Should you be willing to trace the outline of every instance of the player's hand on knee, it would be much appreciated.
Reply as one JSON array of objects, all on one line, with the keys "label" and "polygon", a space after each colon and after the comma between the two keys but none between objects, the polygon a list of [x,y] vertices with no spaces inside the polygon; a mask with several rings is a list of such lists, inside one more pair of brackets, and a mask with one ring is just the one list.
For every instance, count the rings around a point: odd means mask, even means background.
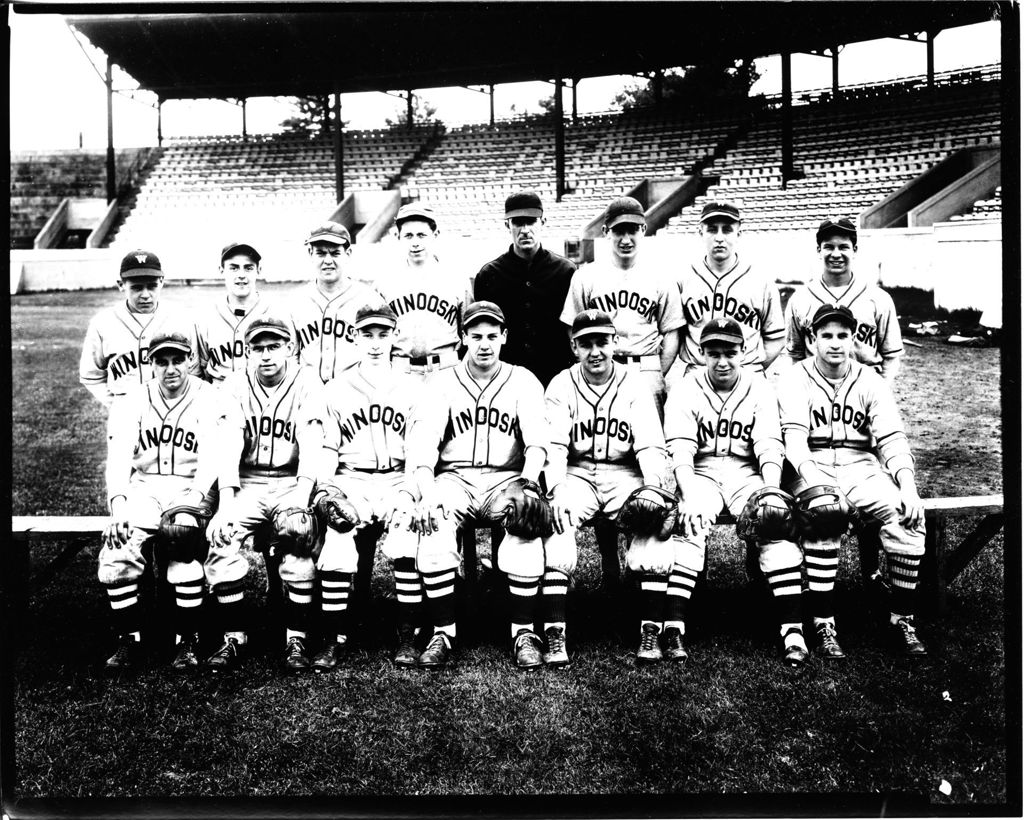
[{"label": "player's hand on knee", "polygon": [[406,491],[400,491],[395,506],[385,518],[385,525],[389,530],[404,529],[415,531],[414,520],[417,514],[417,505],[412,495]]},{"label": "player's hand on knee", "polygon": [[681,529],[683,537],[693,538],[698,536],[708,527],[709,523],[703,514],[704,513],[688,510],[684,506],[681,512],[680,520],[682,525]]},{"label": "player's hand on knee", "polygon": [[910,528],[917,528],[924,522],[924,506],[922,500],[916,492],[908,489],[905,489],[900,491],[901,501],[901,516],[900,520],[901,524]]},{"label": "player's hand on knee", "polygon": [[561,484],[554,488],[551,494],[550,501],[553,517],[553,524],[555,531],[559,534],[563,534],[567,528],[571,528],[576,526],[576,516],[568,504],[568,494],[564,489],[564,485]]},{"label": "player's hand on knee", "polygon": [[117,549],[127,544],[130,532],[130,526],[128,520],[112,519],[108,524],[103,533],[103,543],[111,549]]},{"label": "player's hand on knee", "polygon": [[221,548],[227,548],[235,538],[237,530],[237,525],[233,520],[233,516],[227,515],[222,511],[217,513],[211,521],[207,531],[207,538],[210,543]]}]

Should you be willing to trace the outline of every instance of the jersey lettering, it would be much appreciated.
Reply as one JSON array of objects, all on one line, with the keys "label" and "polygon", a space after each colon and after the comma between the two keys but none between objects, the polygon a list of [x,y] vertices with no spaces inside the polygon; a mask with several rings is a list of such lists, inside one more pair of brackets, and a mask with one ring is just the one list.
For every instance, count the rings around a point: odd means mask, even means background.
[{"label": "jersey lettering", "polygon": [[877,326],[861,323],[858,327],[855,336],[856,340],[871,348],[876,348]]},{"label": "jersey lettering", "polygon": [[[122,354],[111,360],[109,367],[111,373],[115,379],[123,377],[127,375],[138,368],[140,359],[135,356],[137,354],[134,351]],[[147,350],[143,349],[140,357],[143,364],[148,363]]]},{"label": "jersey lettering", "polygon": [[239,339],[231,343],[222,343],[217,348],[211,347],[209,350],[209,359],[218,367],[226,365],[229,360],[236,358],[242,358],[244,355],[244,343]]},{"label": "jersey lettering", "polygon": [[864,433],[867,420],[866,415],[861,411],[847,404],[832,403],[831,408],[823,406],[816,407],[811,409],[811,420],[814,429],[830,426],[831,422],[841,422],[852,427],[859,432]]},{"label": "jersey lettering", "polygon": [[588,307],[595,307],[613,314],[619,309],[628,309],[638,313],[652,323],[657,323],[658,303],[633,291],[622,289],[621,290],[599,295],[591,295]]},{"label": "jersey lettering", "polygon": [[197,452],[198,445],[194,431],[187,431],[179,427],[164,424],[160,428],[152,427],[141,431],[138,443],[138,451],[144,451],[151,447],[156,447],[162,444],[171,444],[175,447],[181,448],[188,452]]},{"label": "jersey lettering", "polygon": [[616,418],[598,417],[596,419],[576,422],[570,432],[570,440],[574,443],[590,440],[597,436],[607,435],[611,438],[627,443],[631,441],[632,434],[630,424],[625,421]]},{"label": "jersey lettering", "polygon": [[460,435],[476,428],[485,426],[513,436],[521,436],[519,419],[506,412],[501,412],[497,408],[477,407],[473,410],[469,409],[462,410],[454,420],[455,433]]},{"label": "jersey lettering", "polygon": [[760,330],[762,323],[762,318],[759,313],[748,304],[740,302],[734,297],[715,292],[712,299],[707,296],[697,299],[689,298],[683,304],[684,316],[689,324],[699,324],[705,315],[709,312],[731,318],[756,330]]},{"label": "jersey lettering", "polygon": [[413,311],[424,311],[436,314],[441,317],[452,326],[456,326],[458,317],[458,304],[453,304],[435,294],[417,293],[411,293],[390,301],[389,305],[399,317]]},{"label": "jersey lettering", "polygon": [[364,408],[354,412],[347,420],[340,422],[339,428],[342,445],[350,443],[361,430],[372,424],[378,424],[386,428],[391,428],[394,432],[404,435],[406,420],[403,413],[391,406],[382,406],[378,404],[371,404],[368,409]]},{"label": "jersey lettering", "polygon": [[738,421],[719,418],[717,424],[700,419],[698,423],[697,436],[698,446],[703,446],[714,438],[729,438],[750,444],[754,424],[753,421],[745,425]]},{"label": "jersey lettering", "polygon": [[275,438],[282,438],[289,442],[293,441],[293,422],[264,416],[258,418],[253,414],[246,422],[246,437],[250,440],[256,436],[271,436]]}]

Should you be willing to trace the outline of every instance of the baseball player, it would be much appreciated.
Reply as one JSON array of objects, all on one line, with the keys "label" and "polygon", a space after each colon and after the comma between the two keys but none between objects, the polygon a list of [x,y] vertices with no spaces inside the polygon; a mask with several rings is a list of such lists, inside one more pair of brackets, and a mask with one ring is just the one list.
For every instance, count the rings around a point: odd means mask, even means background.
[{"label": "baseball player", "polygon": [[[103,406],[109,409],[115,397],[124,395],[132,385],[138,385],[148,380],[152,374],[148,364],[148,349],[152,336],[152,329],[163,323],[155,320],[172,319],[173,310],[159,305],[164,279],[161,263],[155,254],[141,249],[129,253],[122,259],[117,287],[126,297],[124,302],[101,310],[90,321],[84,342],[80,363],[80,381]],[[193,355],[189,360],[189,373],[199,375],[199,361]],[[194,339],[190,349],[196,350]]]},{"label": "baseball player", "polygon": [[[836,487],[862,515],[881,522],[881,542],[888,559],[892,584],[890,626],[901,650],[909,656],[927,655],[927,650],[917,637],[914,622],[914,596],[925,539],[923,506],[916,487],[914,462],[896,403],[887,382],[871,368],[851,358],[862,323],[848,306],[824,305],[816,310],[811,321],[814,356],[787,370],[778,381],[782,430],[788,459],[800,475],[793,489],[794,494],[821,485]],[[836,637],[833,593],[841,535],[817,538],[813,534],[804,536],[804,554],[810,592],[808,599],[819,641],[818,652],[829,659],[845,657]],[[812,509],[808,529],[815,530]]]},{"label": "baseball player", "polygon": [[[681,536],[669,582],[665,633],[669,646],[682,646],[688,602],[705,563],[707,535],[718,514],[724,509],[739,517],[750,497],[765,488],[780,489],[784,453],[776,395],[768,382],[749,367],[743,367],[748,330],[733,319],[719,317],[705,322],[700,337],[700,354],[706,366],[690,370],[669,394],[665,410],[665,433],[680,493]],[[767,578],[776,606],[786,663],[795,667],[806,663],[808,653],[803,634],[801,607],[801,553],[792,538],[767,537],[758,533],[755,546],[759,554],[759,567]],[[782,504],[784,525],[792,521],[788,504]],[[685,658],[685,649],[675,656]]]},{"label": "baseball player", "polygon": [[253,318],[244,336],[250,368],[236,372],[224,382],[218,431],[222,453],[219,474],[220,506],[209,527],[210,553],[205,566],[206,576],[221,609],[224,628],[224,645],[206,661],[212,672],[231,670],[240,660],[239,652],[246,643],[243,583],[249,564],[241,550],[244,539],[262,525],[274,527],[270,539],[274,554],[267,559],[279,562],[279,575],[285,589],[286,669],[292,672],[308,671],[311,664],[306,644],[311,617],[315,570],[312,555],[289,550],[279,513],[308,508],[315,479],[323,470],[323,387],[315,371],[294,361],[295,348],[292,325],[287,315],[269,312]]},{"label": "baseball player", "polygon": [[[501,362],[499,356],[507,335],[505,317],[498,305],[481,300],[468,305],[463,316],[463,342],[468,350],[461,365],[438,373],[428,381],[414,411],[406,441],[406,469],[414,479],[420,500],[418,529],[421,535],[416,562],[427,594],[426,605],[435,632],[417,662],[424,669],[446,666],[456,637],[454,597],[455,576],[459,561],[455,531],[468,517],[499,519],[509,495],[520,488],[536,494],[548,444],[542,387],[527,369]],[[513,656],[520,669],[542,666],[541,642],[534,630],[535,612],[544,563],[541,538],[518,535],[510,530],[498,549],[498,569],[508,575]]]},{"label": "baseball player", "polygon": [[325,384],[357,360],[353,343],[355,334],[354,321],[355,312],[363,305],[381,302],[382,297],[375,290],[349,276],[346,269],[351,253],[351,235],[343,225],[328,221],[314,229],[305,242],[316,279],[294,296],[290,305],[299,351],[300,362],[311,366]]},{"label": "baseball player", "polygon": [[904,350],[898,319],[892,298],[875,284],[855,275],[853,268],[857,250],[857,230],[853,222],[846,218],[828,218],[820,224],[815,237],[823,268],[821,276],[808,282],[806,288],[794,292],[787,305],[786,314],[787,337],[786,348],[791,359],[797,363],[814,355],[812,319],[816,311],[824,305],[842,305],[850,309],[858,322],[854,339],[854,355],[857,361],[879,370],[891,385],[895,379]]},{"label": "baseball player", "polygon": [[267,299],[258,292],[257,284],[260,274],[261,255],[252,245],[244,243],[231,243],[222,248],[220,268],[225,288],[225,296],[207,305],[196,320],[196,329],[200,364],[203,376],[210,381],[221,383],[231,373],[245,368],[245,333],[253,317],[267,310]]},{"label": "baseball player", "polygon": [[741,230],[740,210],[733,202],[715,201],[706,204],[702,210],[698,232],[703,240],[706,252],[702,260],[687,267],[679,278],[678,283],[686,325],[678,357],[686,370],[703,367],[705,363],[701,348],[701,334],[709,321],[716,318],[731,318],[743,328],[744,340],[741,364],[765,371],[785,347],[785,328],[779,292],[776,284],[739,257],[737,245]]},{"label": "baseball player", "polygon": [[[593,309],[580,312],[571,328],[571,345],[580,363],[555,376],[544,395],[551,441],[545,474],[551,491],[556,531],[544,541],[545,559],[542,600],[547,648],[543,661],[553,667],[569,665],[566,647],[566,600],[570,577],[577,565],[576,528],[600,515],[611,521],[631,492],[644,485],[661,486],[669,471],[662,428],[653,398],[638,372],[614,363],[616,329],[610,314]],[[636,662],[643,664],[662,659],[658,642],[662,629],[664,599],[673,550],[671,541],[635,535],[626,558],[631,568],[641,572],[641,640]]]},{"label": "baseball player", "polygon": [[435,213],[428,205],[412,203],[399,208],[395,222],[399,240],[405,252],[405,258],[401,263],[377,278],[374,284],[398,319],[393,341],[394,367],[401,372],[413,372],[422,379],[439,370],[458,364],[459,326],[460,313],[468,296],[468,282],[457,279],[448,268],[442,265],[432,250],[439,233]]},{"label": "baseball player", "polygon": [[[108,673],[130,672],[140,661],[140,635],[144,617],[139,597],[139,584],[159,535],[161,513],[179,504],[212,506],[211,487],[216,476],[215,396],[213,388],[187,372],[193,354],[190,324],[175,325],[161,322],[149,338],[148,349],[155,378],[131,388],[112,406],[108,422],[106,481],[111,520],[103,534],[103,545],[100,551],[98,577],[106,590],[119,640],[117,651],[105,662]],[[204,578],[199,550],[190,555],[168,554],[167,581],[174,587],[177,652],[171,668],[186,673],[195,668],[199,609],[202,603]]]},{"label": "baseball player", "polygon": [[[321,486],[333,485],[340,489],[358,513],[359,528],[378,521],[390,525],[381,550],[392,560],[398,609],[398,646],[393,660],[398,666],[414,667],[418,659],[415,644],[423,595],[422,580],[415,566],[419,536],[408,528],[417,496],[406,480],[404,439],[412,404],[420,387],[418,377],[394,371],[389,357],[399,318],[387,304],[363,306],[356,314],[355,323],[359,363],[327,384],[324,444],[331,469]],[[336,635],[313,660],[314,671],[329,671],[335,668],[347,642],[346,612],[355,569],[356,549],[354,533],[326,529],[323,550],[317,565],[325,627]]]}]

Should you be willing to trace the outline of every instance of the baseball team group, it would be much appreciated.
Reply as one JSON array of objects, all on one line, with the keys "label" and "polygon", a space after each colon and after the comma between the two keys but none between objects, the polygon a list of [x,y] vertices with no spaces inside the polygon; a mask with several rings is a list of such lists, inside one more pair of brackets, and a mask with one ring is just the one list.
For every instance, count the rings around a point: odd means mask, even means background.
[{"label": "baseball team group", "polygon": [[[121,261],[118,283],[123,299],[92,317],[84,344],[79,379],[109,413],[106,488],[110,514],[97,564],[118,642],[105,670],[126,673],[143,664],[144,579],[153,570],[173,593],[174,672],[227,671],[244,662],[254,613],[246,584],[251,562],[261,555],[281,603],[273,609],[284,634],[281,660],[286,671],[329,673],[343,665],[355,628],[349,605],[377,545],[392,567],[396,605],[394,664],[425,669],[446,668],[457,652],[456,581],[462,565],[460,530],[492,526],[494,573],[506,595],[511,655],[518,668],[567,667],[573,655],[566,600],[582,546],[576,531],[592,523],[602,552],[625,534],[625,563],[638,582],[636,664],[686,660],[688,605],[705,567],[707,535],[720,513],[731,512],[751,569],[771,591],[782,662],[796,668],[811,662],[807,638],[819,659],[842,659],[833,599],[842,537],[853,528],[862,542],[884,551],[890,614],[886,640],[902,656],[927,655],[914,624],[919,565],[925,546],[924,512],[915,481],[914,461],[891,388],[903,349],[893,300],[855,269],[858,229],[847,218],[828,218],[815,233],[821,272],[783,306],[778,287],[740,252],[741,211],[732,201],[709,202],[702,210],[692,259],[670,266],[644,252],[645,210],[633,197],[614,198],[603,214],[607,253],[581,267],[543,247],[544,205],[536,192],[509,195],[503,212],[510,248],[473,275],[438,258],[439,216],[422,201],[405,205],[396,213],[396,253],[370,277],[354,275],[350,232],[338,222],[318,225],[305,240],[310,280],[288,294],[260,292],[261,256],[255,244],[231,243],[220,254],[223,288],[184,310],[161,301],[164,274],[156,253],[134,250]],[[200,631],[217,635],[217,647],[200,651]]]}]

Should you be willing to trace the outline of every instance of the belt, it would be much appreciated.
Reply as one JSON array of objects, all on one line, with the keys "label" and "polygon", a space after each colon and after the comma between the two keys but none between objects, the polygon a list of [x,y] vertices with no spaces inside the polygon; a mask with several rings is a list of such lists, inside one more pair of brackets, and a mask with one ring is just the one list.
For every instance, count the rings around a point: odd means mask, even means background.
[{"label": "belt", "polygon": [[293,470],[285,468],[244,468],[242,471],[242,477],[251,477],[255,476],[262,477],[296,477],[297,473]]},{"label": "belt", "polygon": [[613,359],[620,363],[639,363],[646,358],[655,354],[640,355],[614,354]]},{"label": "belt", "polygon": [[382,469],[374,468],[366,468],[350,466],[345,466],[342,470],[349,471],[353,471],[363,473],[372,473],[376,474],[383,473],[391,473],[401,469],[400,467],[391,467]]},{"label": "belt", "polygon": [[660,357],[656,354],[637,355],[631,354],[614,354],[613,359],[620,364],[629,365],[638,365],[641,371],[656,371],[661,372],[661,364]]},{"label": "belt", "polygon": [[833,450],[842,449],[848,449],[866,452],[871,452],[872,448],[867,445],[840,442],[838,443],[809,443],[809,449],[813,451],[816,450],[824,450],[829,449]]},{"label": "belt", "polygon": [[447,349],[440,353],[416,357],[410,357],[398,355],[393,355],[392,360],[405,362],[412,366],[419,366],[438,365],[444,362],[451,361],[457,361],[458,357],[456,351],[452,349]]}]

